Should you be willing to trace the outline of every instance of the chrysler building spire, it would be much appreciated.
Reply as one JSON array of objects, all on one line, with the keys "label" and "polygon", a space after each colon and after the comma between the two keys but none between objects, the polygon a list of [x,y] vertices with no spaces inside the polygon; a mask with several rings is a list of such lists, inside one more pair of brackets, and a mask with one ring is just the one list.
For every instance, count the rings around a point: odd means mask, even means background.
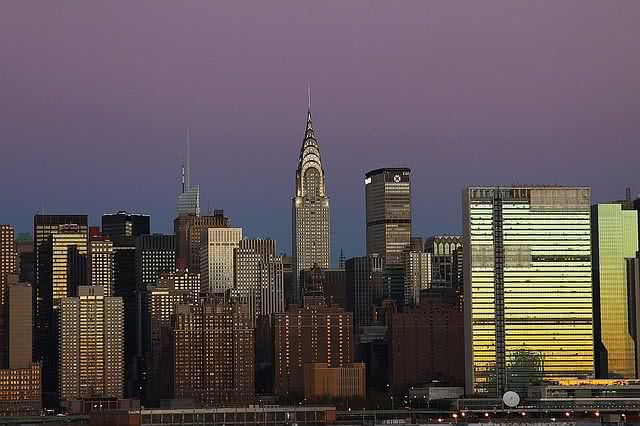
[{"label": "chrysler building spire", "polygon": [[323,268],[330,268],[330,218],[329,199],[326,194],[325,183],[325,174],[321,161],[320,148],[315,135],[311,118],[310,99],[310,86],[308,86],[308,106],[307,119],[304,137],[300,151],[298,167],[296,174],[296,182],[295,195],[293,199],[292,219],[293,225],[292,245],[293,249],[295,282],[296,288],[294,293],[299,297],[294,302],[300,302],[304,283],[300,283],[300,271],[309,270],[316,266]]}]

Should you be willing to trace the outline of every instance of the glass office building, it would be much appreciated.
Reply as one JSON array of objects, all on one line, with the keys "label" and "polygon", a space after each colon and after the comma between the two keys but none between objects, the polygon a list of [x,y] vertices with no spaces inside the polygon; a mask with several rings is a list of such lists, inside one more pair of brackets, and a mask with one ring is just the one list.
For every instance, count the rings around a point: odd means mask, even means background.
[{"label": "glass office building", "polygon": [[404,268],[405,256],[410,244],[411,234],[411,192],[410,169],[405,167],[398,168],[387,168],[373,170],[365,174],[366,224],[366,248],[368,257],[374,254],[382,256],[385,268],[394,267]]},{"label": "glass office building", "polygon": [[594,204],[591,209],[592,231],[593,270],[595,347],[596,352],[595,365],[597,378],[636,378],[636,344],[634,338],[635,320],[635,301],[629,296],[634,294],[634,289],[629,287],[627,280],[626,258],[633,258],[638,250],[638,211],[625,208],[623,203]]},{"label": "glass office building", "polygon": [[588,377],[594,374],[590,223],[590,189],[581,187],[519,187],[468,187],[463,193],[465,317],[466,392],[489,396],[500,396],[507,390],[521,387],[543,378],[566,377]]}]

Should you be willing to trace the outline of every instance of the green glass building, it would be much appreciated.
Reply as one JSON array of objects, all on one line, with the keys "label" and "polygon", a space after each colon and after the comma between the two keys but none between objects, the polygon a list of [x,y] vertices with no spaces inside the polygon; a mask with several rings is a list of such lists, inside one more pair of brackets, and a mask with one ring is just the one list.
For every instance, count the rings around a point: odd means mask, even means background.
[{"label": "green glass building", "polygon": [[592,279],[590,229],[590,189],[582,187],[551,187],[515,186],[511,187],[469,187],[463,191],[463,219],[466,392],[488,397],[501,396],[507,389],[525,393],[529,383],[543,378],[592,377],[594,372],[593,344]]},{"label": "green glass building", "polygon": [[637,289],[629,288],[627,280],[626,258],[634,258],[638,249],[638,212],[627,207],[621,202],[592,205],[591,210],[592,232],[593,274],[595,359],[596,376],[600,378],[637,378],[636,367],[635,316],[635,299],[630,297]]}]

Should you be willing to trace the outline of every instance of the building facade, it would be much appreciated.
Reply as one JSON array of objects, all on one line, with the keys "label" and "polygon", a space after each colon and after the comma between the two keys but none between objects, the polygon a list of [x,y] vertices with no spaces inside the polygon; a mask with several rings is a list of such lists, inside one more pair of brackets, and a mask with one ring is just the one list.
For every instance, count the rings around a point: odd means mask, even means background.
[{"label": "building facade", "polygon": [[202,234],[201,251],[201,264],[200,268],[201,280],[201,293],[222,294],[234,288],[234,258],[235,250],[239,248],[240,241],[242,240],[242,228],[209,228]]},{"label": "building facade", "polygon": [[[150,286],[147,290],[147,305],[145,310],[148,316],[144,329],[145,340],[144,345],[146,369],[145,396],[145,406],[158,406],[162,399],[169,399],[173,397],[173,390],[172,375],[167,373],[172,371],[174,364],[172,318],[178,304],[197,303],[200,285],[198,274],[193,274],[193,279],[189,279],[191,274],[180,272],[162,275],[155,286]],[[193,287],[195,283],[195,292]]]},{"label": "building facade", "polygon": [[123,246],[134,245],[125,243],[127,240],[132,241],[137,237],[141,235],[150,235],[150,216],[143,214],[135,214],[124,211],[119,212],[110,214],[104,214],[102,217],[102,234],[109,238],[113,241],[115,246]]},{"label": "building facade", "polygon": [[453,288],[456,277],[454,275],[454,252],[462,247],[462,236],[454,235],[439,235],[428,238],[425,242],[424,251],[431,254],[432,272],[432,287]]},{"label": "building facade", "polygon": [[325,363],[310,363],[304,365],[304,376],[305,400],[312,401],[318,399],[343,399],[364,398],[366,394],[366,368],[364,363],[351,363],[347,364],[342,367],[330,367]]},{"label": "building facade", "polygon": [[41,370],[41,365],[38,363],[33,363],[24,368],[10,369],[0,369],[0,417],[5,416],[40,416],[42,412],[41,407],[42,403]]},{"label": "building facade", "polygon": [[122,298],[116,297],[106,297],[102,286],[83,286],[78,289],[78,297],[69,297],[61,299],[59,341],[60,399],[65,401],[100,397],[122,399],[124,384],[124,314]]},{"label": "building facade", "polygon": [[87,284],[94,286],[103,286],[105,291],[105,296],[112,296],[114,285],[114,259],[113,242],[107,237],[100,235],[91,235],[89,239],[87,258]]},{"label": "building facade", "polygon": [[635,351],[635,377],[640,379],[640,343],[639,339],[640,327],[640,299],[640,251],[637,252],[635,257],[626,259],[626,280],[630,292],[628,300],[629,304],[629,309],[633,314],[630,320],[630,330],[634,341]]},{"label": "building facade", "polygon": [[636,378],[636,345],[634,340],[632,323],[635,311],[633,302],[629,298],[633,291],[627,282],[626,258],[633,258],[638,250],[638,211],[626,207],[623,203],[604,203],[591,206],[592,264],[594,300],[594,335],[596,347],[595,362],[596,376],[600,378]]},{"label": "building facade", "polygon": [[383,257],[384,268],[394,267],[404,269],[404,255],[410,246],[412,217],[411,212],[411,188],[410,169],[405,167],[399,168],[386,168],[373,170],[365,174],[366,224],[366,245],[367,255],[377,254]]},{"label": "building facade", "polygon": [[274,314],[273,330],[274,336],[274,394],[283,397],[301,397],[304,393],[304,366],[309,363],[325,363],[332,368],[339,368],[353,362],[352,314],[336,306],[329,306],[322,303],[308,303],[303,306],[297,305],[290,305],[287,312]]},{"label": "building facade", "polygon": [[135,248],[136,264],[135,268],[136,274],[136,285],[139,290],[144,291],[148,286],[156,283],[161,274],[175,271],[176,267],[176,263],[175,259],[176,253],[175,235],[155,234],[150,235],[142,235],[136,238],[135,243]]},{"label": "building facade", "polygon": [[200,272],[200,251],[201,235],[209,228],[228,228],[230,224],[229,218],[225,216],[223,210],[215,210],[213,215],[203,215],[199,216],[191,215],[179,215],[174,221],[174,232],[176,236],[176,264],[179,269],[188,269],[193,272]]},{"label": "building facade", "polygon": [[17,273],[17,253],[14,229],[11,225],[3,225],[0,225],[0,368],[4,368],[8,354],[7,349],[8,330],[6,329],[5,318],[7,310],[8,275]]},{"label": "building facade", "polygon": [[235,282],[233,294],[249,306],[251,323],[255,326],[260,315],[270,316],[276,312],[284,312],[285,305],[284,286],[284,278],[282,258],[276,255],[276,240],[264,239],[246,239],[239,242],[239,247],[235,252],[234,269]]},{"label": "building facade", "polygon": [[465,262],[464,279],[465,328],[468,332],[465,343],[466,363],[466,392],[484,395],[503,395],[513,377],[528,381],[536,381],[542,378],[590,376],[594,374],[590,225],[590,189],[581,187],[553,187],[515,186],[511,187],[469,187],[463,191],[463,245]]},{"label": "building facade", "polygon": [[255,399],[255,362],[254,329],[251,325],[248,304],[224,303],[218,300],[206,300],[198,304],[177,304],[173,317],[174,367],[174,386],[176,399],[190,399],[200,407],[246,405]]},{"label": "building facade", "polygon": [[182,168],[182,190],[178,197],[178,203],[177,210],[178,216],[185,215],[189,215],[200,216],[200,196],[199,185],[191,185],[190,160],[190,133],[187,127],[186,140],[186,158]]},{"label": "building facade", "polygon": [[407,255],[406,259],[405,274],[405,298],[404,302],[405,306],[415,306],[420,304],[420,291],[432,288],[432,256],[430,253],[411,251]]},{"label": "building facade", "polygon": [[80,261],[86,256],[88,228],[86,215],[35,215],[34,220],[34,275],[33,296],[34,346],[35,361],[42,363],[42,393],[46,404],[57,402],[58,378],[58,344],[56,336],[59,325],[59,303],[62,297],[68,297],[69,272],[70,260],[74,254],[76,260]]},{"label": "building facade", "polygon": [[431,301],[429,298],[423,300],[420,306],[391,314],[388,328],[389,342],[389,381],[393,392],[404,392],[411,386],[417,386],[437,381],[453,386],[462,386],[464,382],[464,336],[463,313],[456,305]]},{"label": "building facade", "polygon": [[300,151],[298,167],[296,174],[295,195],[292,200],[292,226],[293,272],[296,283],[297,296],[294,300],[300,304],[303,292],[300,280],[300,272],[317,266],[326,269],[330,267],[331,256],[330,245],[330,212],[329,199],[326,192],[325,173],[321,162],[320,149],[314,132],[309,105],[304,139]]},{"label": "building facade", "polygon": [[346,280],[346,311],[353,313],[353,317],[354,327],[356,334],[360,333],[361,328],[371,324],[373,317],[373,312],[374,306],[382,301],[382,258],[377,255],[350,258],[345,262]]}]

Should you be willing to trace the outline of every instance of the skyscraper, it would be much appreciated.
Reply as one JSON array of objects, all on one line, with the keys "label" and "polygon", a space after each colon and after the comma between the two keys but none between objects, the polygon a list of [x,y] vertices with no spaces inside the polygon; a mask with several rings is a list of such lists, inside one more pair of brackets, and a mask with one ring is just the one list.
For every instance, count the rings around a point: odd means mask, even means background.
[{"label": "skyscraper", "polygon": [[406,392],[408,386],[423,383],[430,383],[436,380],[451,386],[462,386],[464,382],[464,342],[463,313],[454,305],[435,301],[430,298],[425,298],[418,307],[406,308],[401,312],[390,313],[389,323],[389,382],[393,392]]},{"label": "skyscraper", "polygon": [[0,224],[0,275],[4,274],[15,273],[17,272],[17,251],[14,228],[10,225]]},{"label": "skyscraper", "polygon": [[355,332],[359,334],[362,327],[370,325],[373,317],[373,310],[376,303],[380,303],[382,298],[382,258],[377,255],[351,258],[347,260],[345,265],[346,275],[346,310],[353,313],[353,319]]},{"label": "skyscraper", "polygon": [[213,293],[222,294],[234,288],[234,252],[239,246],[242,236],[242,228],[208,228],[203,234],[203,238],[201,244],[201,265],[200,269],[201,277],[201,291],[204,293]]},{"label": "skyscraper", "polygon": [[13,283],[9,286],[8,293],[8,309],[7,316],[8,322],[7,326],[8,334],[7,344],[8,350],[8,367],[11,369],[30,368],[32,361],[32,288],[30,284],[26,283]]},{"label": "skyscraper", "polygon": [[625,259],[627,272],[627,284],[630,291],[628,300],[629,304],[629,309],[632,310],[632,315],[630,319],[630,332],[634,341],[635,347],[635,378],[640,378],[640,251],[638,251],[634,257]]},{"label": "skyscraper", "polygon": [[6,351],[7,347],[8,331],[6,328],[5,319],[7,308],[8,274],[15,274],[17,271],[17,254],[14,231],[12,225],[0,225],[0,368],[4,368],[5,360],[8,355]]},{"label": "skyscraper", "polygon": [[[125,331],[129,367],[129,377],[134,380],[138,387],[137,392],[145,386],[144,381],[143,369],[145,364],[144,358],[145,344],[145,325],[149,317],[148,306],[145,302],[147,298],[146,293],[149,288],[154,286],[163,274],[175,272],[175,235],[153,234],[138,236],[135,241],[135,268],[136,284],[133,293],[135,320],[131,323],[125,324]],[[131,311],[126,313],[130,315]]]},{"label": "skyscraper", "polygon": [[365,174],[366,224],[366,245],[367,255],[379,254],[382,258],[384,270],[383,277],[383,298],[395,300],[398,306],[402,306],[405,299],[405,258],[410,248],[411,238],[411,190],[410,169],[403,167],[398,168],[386,168],[373,170]]},{"label": "skyscraper", "polygon": [[632,331],[634,326],[635,302],[628,297],[634,293],[627,280],[626,258],[633,258],[638,250],[638,212],[629,208],[621,202],[597,204],[591,207],[592,257],[593,276],[595,360],[596,376],[602,378],[636,378],[636,345]]},{"label": "skyscraper", "polygon": [[273,312],[284,312],[284,281],[282,259],[276,255],[276,240],[264,239],[246,239],[239,242],[239,248],[235,250],[234,273],[235,281],[233,294],[241,300],[249,305],[251,323],[255,328],[259,316],[264,315],[270,316]]},{"label": "skyscraper", "polygon": [[95,233],[89,237],[89,241],[87,259],[87,284],[94,286],[103,286],[105,291],[105,296],[113,296],[113,282],[114,263],[113,242],[107,237]]},{"label": "skyscraper", "polygon": [[102,234],[108,237],[113,241],[115,246],[128,246],[124,241],[131,241],[141,235],[146,235],[150,234],[150,216],[142,214],[134,214],[123,211],[110,214],[104,214],[102,217]]},{"label": "skyscraper", "polygon": [[200,193],[198,185],[191,186],[190,165],[190,132],[187,127],[186,140],[186,160],[182,170],[182,191],[178,197],[178,208],[177,210],[178,216],[183,215],[191,215],[200,216]]},{"label": "skyscraper", "polygon": [[405,167],[398,168],[386,168],[373,170],[365,174],[366,222],[366,245],[367,255],[377,254],[383,257],[384,268],[396,267],[404,268],[404,255],[410,246],[412,217],[411,212],[411,190],[410,169]]},{"label": "skyscraper", "polygon": [[432,282],[432,258],[430,253],[411,251],[407,255],[406,259],[405,276],[405,305],[412,306],[420,305],[420,296],[421,290],[426,290],[431,288]]},{"label": "skyscraper", "polygon": [[211,228],[228,228],[230,225],[229,217],[224,216],[224,210],[214,210],[213,215],[205,215],[201,216],[189,215],[179,215],[174,221],[174,232],[176,236],[176,264],[177,268],[182,269],[188,268],[191,272],[200,273],[200,246],[202,233]]},{"label": "skyscraper", "polygon": [[[69,249],[75,249],[78,254],[86,254],[88,228],[86,215],[34,215],[34,279],[33,292],[35,360],[42,362],[42,379],[43,399],[45,403],[57,403],[56,393],[58,389],[57,375],[58,369],[57,352],[58,306],[60,298],[67,296],[67,262],[69,258]],[[54,239],[54,235],[63,234],[64,236]]]},{"label": "skyscraper", "polygon": [[250,322],[248,304],[224,303],[218,300],[210,299],[197,304],[180,304],[176,306],[173,318],[175,366],[174,367],[174,379],[175,399],[191,399],[199,406],[242,405],[252,402],[255,396],[255,363],[254,330]]},{"label": "skyscraper", "polygon": [[304,365],[311,363],[326,363],[328,368],[342,368],[353,362],[354,355],[352,314],[335,305],[327,305],[324,301],[320,270],[316,267],[315,276],[305,287],[304,305],[290,305],[287,312],[274,314],[273,326],[274,340],[274,393],[280,396],[300,396],[304,391]]},{"label": "skyscraper", "polygon": [[23,416],[27,415],[38,416],[41,411],[41,364],[32,362],[32,287],[28,284],[18,282],[18,274],[12,274],[7,277],[8,288],[7,295],[7,311],[5,316],[7,337],[1,349],[6,351],[8,361],[7,365],[0,365],[0,417],[7,415]]},{"label": "skyscraper", "polygon": [[309,98],[309,105],[304,139],[300,151],[298,167],[296,177],[295,195],[292,200],[292,245],[294,262],[293,269],[294,277],[298,294],[297,301],[300,302],[302,293],[302,287],[300,283],[300,271],[310,269],[316,265],[321,268],[327,269],[330,265],[330,209],[325,184],[325,173],[322,166],[319,145],[316,139],[312,123]]},{"label": "skyscraper", "polygon": [[[146,311],[148,315],[146,321],[144,346],[145,350],[146,376],[146,405],[157,406],[161,399],[169,399],[173,397],[171,384],[172,380],[171,374],[166,374],[173,369],[173,355],[171,319],[175,312],[176,304],[196,303],[200,285],[199,276],[195,274],[176,272],[178,273],[163,274],[158,281],[157,285],[151,286],[147,289]],[[197,285],[197,290],[193,293],[193,287],[190,283]]]},{"label": "skyscraper", "polygon": [[19,233],[16,238],[16,243],[18,258],[18,264],[19,282],[28,282],[33,284],[34,265],[33,238],[30,233]]},{"label": "skyscraper", "polygon": [[590,189],[579,187],[553,187],[515,186],[511,187],[470,187],[463,191],[463,222],[465,330],[466,392],[501,396],[513,383],[514,379],[521,383],[552,377],[592,376],[594,372],[590,226]]},{"label": "skyscraper", "polygon": [[122,398],[124,383],[124,319],[122,297],[104,297],[104,289],[100,286],[83,286],[78,289],[78,297],[67,297],[61,299],[59,359],[60,359],[60,399],[64,401],[101,397],[114,398]]},{"label": "skyscraper", "polygon": [[123,297],[125,322],[125,332],[126,396],[131,397],[140,397],[141,382],[142,376],[137,341],[139,333],[138,313],[141,300],[139,296],[140,292],[136,286],[136,238],[150,233],[150,216],[142,214],[131,214],[124,211],[112,214],[106,214],[102,216],[102,234],[110,239],[113,243],[113,296]]},{"label": "skyscraper", "polygon": [[150,235],[142,235],[136,238],[135,244],[136,248],[136,285],[139,290],[144,291],[148,286],[156,283],[161,274],[175,271],[175,235],[156,234]]},{"label": "skyscraper", "polygon": [[432,272],[432,286],[435,288],[453,288],[454,278],[452,271],[454,267],[453,262],[455,250],[462,247],[462,237],[457,235],[437,235],[427,239],[425,243],[424,251],[431,254]]}]

